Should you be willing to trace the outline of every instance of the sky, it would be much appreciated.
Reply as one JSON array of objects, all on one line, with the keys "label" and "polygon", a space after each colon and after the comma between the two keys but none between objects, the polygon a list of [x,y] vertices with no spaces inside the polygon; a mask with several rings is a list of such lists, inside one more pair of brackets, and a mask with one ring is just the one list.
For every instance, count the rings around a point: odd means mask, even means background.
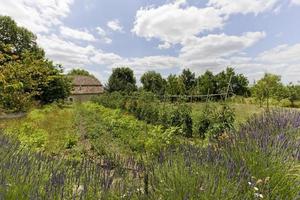
[{"label": "sky", "polygon": [[300,79],[300,0],[46,0],[0,0],[0,15],[7,15],[12,17],[19,25],[27,28],[37,35],[37,42],[45,50],[47,58],[58,64],[62,64],[66,72],[74,68],[80,68],[88,70],[105,83],[114,68],[119,67],[129,67],[133,69],[138,80],[145,71],[154,70],[166,77],[170,74],[179,74],[185,67],[199,75],[208,70],[217,73],[229,66],[234,68],[237,72],[245,74],[251,82],[259,79],[266,73],[274,73],[280,75],[285,83],[293,82],[297,83]]}]

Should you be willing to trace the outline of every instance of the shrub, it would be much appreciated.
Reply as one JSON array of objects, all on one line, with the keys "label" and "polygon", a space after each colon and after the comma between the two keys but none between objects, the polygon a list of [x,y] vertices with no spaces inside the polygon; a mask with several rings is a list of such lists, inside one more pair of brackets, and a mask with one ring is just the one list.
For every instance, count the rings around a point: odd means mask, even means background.
[{"label": "shrub", "polygon": [[218,139],[218,137],[227,132],[229,132],[234,128],[235,116],[234,111],[228,106],[229,105],[225,103],[221,106],[222,107],[218,109],[214,106],[208,104],[205,106],[204,111],[197,116],[195,122],[194,130],[198,133],[199,137],[203,139],[207,137],[208,137],[212,140]]}]

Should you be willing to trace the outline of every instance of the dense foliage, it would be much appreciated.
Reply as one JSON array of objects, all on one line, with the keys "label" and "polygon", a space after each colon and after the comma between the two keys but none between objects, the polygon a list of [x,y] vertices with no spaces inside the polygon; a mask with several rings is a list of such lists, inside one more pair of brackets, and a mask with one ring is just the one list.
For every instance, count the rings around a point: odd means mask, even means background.
[{"label": "dense foliage", "polygon": [[35,35],[26,29],[18,26],[10,17],[0,16],[0,108],[3,108],[15,111],[22,111],[27,109],[31,105],[33,100],[39,101],[42,103],[49,103],[57,100],[66,98],[69,94],[71,89],[70,82],[62,73],[61,67],[53,65],[53,63],[45,58],[43,50],[37,46]]},{"label": "dense foliage", "polygon": [[127,67],[123,67],[121,68],[117,68],[113,69],[113,71],[110,77],[109,78],[107,86],[107,90],[110,92],[115,92],[115,91],[127,93],[132,93],[130,92],[136,91],[137,87],[136,86],[136,79],[135,79],[133,71],[129,68]]},{"label": "dense foliage", "polygon": [[141,78],[141,82],[143,85],[143,89],[146,91],[151,92],[158,95],[163,95],[165,91],[165,81],[160,74],[154,71],[149,71],[145,73],[144,73]]},{"label": "dense foliage", "polygon": [[180,135],[182,135],[189,138],[195,136],[199,136],[204,139],[207,135],[210,139],[214,138],[217,139],[219,135],[232,129],[235,119],[233,111],[225,104],[219,109],[215,109],[217,108],[208,106],[209,110],[194,118],[192,116],[192,107],[188,104],[184,102],[178,102],[175,104],[171,104],[168,102],[161,102],[153,93],[135,93],[130,96],[125,96],[119,93],[103,94],[94,100],[96,102],[107,107],[117,109],[115,108],[121,109],[134,115],[137,119],[146,121],[148,123],[157,125],[161,125],[166,128],[172,127],[176,127],[180,128]]},{"label": "dense foliage", "polygon": [[233,68],[227,68],[226,70],[219,73],[215,75],[212,72],[208,71],[198,77],[188,69],[184,69],[179,76],[173,75],[169,75],[166,80],[162,79],[161,75],[153,71],[146,72],[141,78],[141,82],[145,91],[149,91],[159,95],[196,95],[219,94],[223,94],[214,98],[219,99],[226,96],[224,95],[228,92],[228,96],[232,96],[233,94],[243,96],[249,96],[250,94],[248,86],[249,82],[245,76],[241,74],[236,74]]},{"label": "dense foliage", "polygon": [[156,154],[161,150],[176,143],[176,135],[180,131],[176,128],[164,128],[160,126],[150,125],[136,119],[135,117],[121,113],[118,109],[113,110],[93,103],[87,103],[80,105],[74,105],[73,107],[61,109],[55,105],[36,110],[31,111],[25,119],[10,122],[6,125],[5,134],[15,137],[19,140],[22,147],[36,151],[43,152],[49,155],[63,155],[70,159],[78,159],[83,155],[96,159],[98,156],[114,154],[137,156],[147,152],[149,155]]},{"label": "dense foliage", "polygon": [[299,139],[300,115],[298,111],[281,111],[269,112],[261,116],[255,117],[246,124],[236,133],[226,137],[225,136],[216,144],[201,148],[189,145],[181,145],[176,149],[172,148],[161,152],[157,158],[138,163],[131,159],[127,160],[115,159],[116,162],[111,162],[103,157],[101,164],[95,163],[91,160],[85,159],[79,162],[68,162],[47,157],[24,150],[20,150],[19,145],[0,134],[0,155],[1,159],[0,168],[1,175],[0,184],[0,199],[15,199],[21,196],[25,199],[114,199],[235,199],[298,199],[300,189],[299,166],[300,156]]}]

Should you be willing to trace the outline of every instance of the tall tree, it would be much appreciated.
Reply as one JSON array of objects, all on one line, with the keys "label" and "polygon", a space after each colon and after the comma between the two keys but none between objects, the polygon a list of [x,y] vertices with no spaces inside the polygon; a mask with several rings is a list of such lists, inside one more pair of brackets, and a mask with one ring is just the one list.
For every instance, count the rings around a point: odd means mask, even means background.
[{"label": "tall tree", "polygon": [[141,83],[143,84],[143,88],[145,91],[149,91],[154,93],[160,95],[164,94],[165,90],[165,81],[162,77],[161,74],[154,71],[149,71],[145,73],[144,73],[141,78]]},{"label": "tall tree", "polygon": [[231,89],[231,93],[232,92],[237,95],[245,96],[249,95],[249,87],[248,89],[249,82],[247,78],[244,75],[240,74],[236,74],[233,68],[226,68],[226,70],[221,72],[218,74],[216,76],[217,93],[227,93],[228,89]]},{"label": "tall tree", "polygon": [[211,94],[215,94],[216,92],[216,82],[215,77],[212,72],[208,71],[206,71],[203,75],[199,76],[197,80],[197,93],[202,95]]},{"label": "tall tree", "polygon": [[259,101],[261,106],[263,105],[264,101],[267,101],[267,106],[269,106],[269,99],[272,98],[278,99],[281,94],[280,94],[284,89],[284,87],[282,83],[281,82],[281,77],[277,75],[266,73],[262,79],[261,79],[253,86],[252,91],[253,96]]},{"label": "tall tree", "polygon": [[196,82],[195,73],[193,73],[188,69],[184,69],[181,74],[180,77],[181,78],[184,85],[185,92],[186,96],[188,94],[190,94],[191,90],[196,86]]},{"label": "tall tree", "polygon": [[185,91],[185,86],[181,78],[180,78],[175,75],[172,75],[172,74],[168,76],[167,81],[166,93],[170,95],[183,95]]},{"label": "tall tree", "polygon": [[[18,26],[16,24],[10,17],[0,16],[0,95],[0,106],[9,109],[17,111],[25,109],[31,105],[32,100],[37,100],[43,103],[51,102],[62,98],[63,99],[67,97],[70,91],[70,82],[66,77],[62,75],[61,67],[53,65],[53,63],[45,58],[43,50],[38,47],[36,43],[36,39],[35,35],[26,29]],[[50,89],[54,95],[45,99],[43,95],[49,93]]]},{"label": "tall tree", "polygon": [[[0,51],[2,52],[6,52],[9,56],[14,55],[16,56],[14,57],[21,57],[22,53],[26,51],[33,53],[33,55],[37,56],[40,58],[44,56],[44,51],[39,47],[38,46],[36,40],[36,36],[31,32],[25,28],[17,26],[16,22],[13,19],[8,16],[0,16]],[[5,50],[5,48],[10,50],[9,51]]]},{"label": "tall tree", "polygon": [[109,92],[113,92],[116,91],[129,93],[137,90],[136,81],[133,71],[129,68],[127,67],[123,67],[121,68],[117,68],[113,69],[113,71],[110,77],[109,78],[107,88]]}]

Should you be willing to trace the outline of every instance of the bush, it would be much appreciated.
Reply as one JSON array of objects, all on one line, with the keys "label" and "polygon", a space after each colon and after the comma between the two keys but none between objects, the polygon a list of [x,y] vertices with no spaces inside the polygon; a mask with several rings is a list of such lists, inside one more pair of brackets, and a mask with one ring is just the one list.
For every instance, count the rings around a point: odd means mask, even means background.
[{"label": "bush", "polygon": [[224,103],[221,108],[217,109],[216,106],[213,106],[209,104],[207,104],[202,113],[196,117],[195,123],[194,130],[199,136],[199,137],[203,139],[207,137],[208,137],[212,140],[218,139],[221,135],[232,130],[234,128],[235,116],[234,112],[228,105]]}]

